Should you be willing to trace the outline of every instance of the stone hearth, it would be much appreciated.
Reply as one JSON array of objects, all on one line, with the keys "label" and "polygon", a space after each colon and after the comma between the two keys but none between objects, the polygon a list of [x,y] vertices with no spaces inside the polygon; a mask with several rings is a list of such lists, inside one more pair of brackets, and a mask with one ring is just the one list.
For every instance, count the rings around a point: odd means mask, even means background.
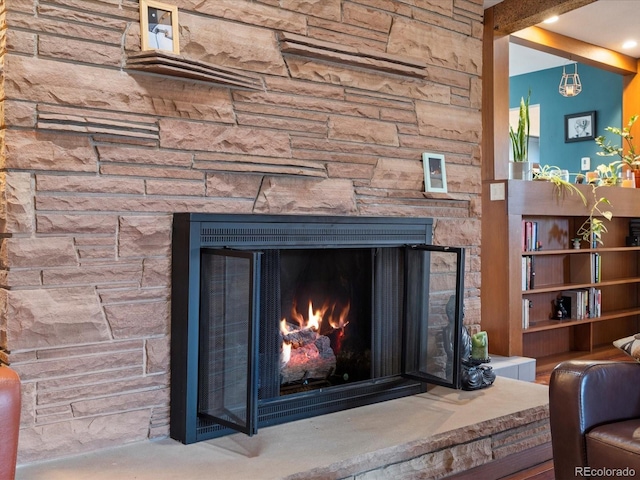
[{"label": "stone hearth", "polygon": [[482,469],[490,464],[504,475],[551,458],[548,416],[548,386],[499,377],[491,388],[473,392],[434,387],[426,393],[263,429],[254,437],[237,434],[186,446],[170,440],[140,443],[76,457],[18,468],[17,480],[47,480],[63,474],[66,480],[77,480],[90,477],[94,480],[110,480],[114,478],[205,480],[211,477],[211,472],[226,480],[266,479],[321,480],[352,478],[357,475],[358,480],[380,479],[398,480],[419,478],[423,480],[441,478],[465,471],[479,478],[490,478]]}]

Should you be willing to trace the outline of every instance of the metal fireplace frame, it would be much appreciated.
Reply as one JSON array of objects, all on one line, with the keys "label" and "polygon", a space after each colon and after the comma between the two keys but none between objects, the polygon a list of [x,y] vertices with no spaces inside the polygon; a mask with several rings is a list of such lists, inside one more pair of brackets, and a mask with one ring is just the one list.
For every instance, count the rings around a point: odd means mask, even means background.
[{"label": "metal fireplace frame", "polygon": [[[259,251],[278,249],[384,248],[393,247],[423,255],[430,250],[450,253],[456,257],[455,314],[456,325],[462,325],[463,303],[464,249],[430,245],[432,236],[432,219],[384,217],[220,214],[176,213],[173,218],[171,329],[171,377],[170,436],[187,444],[241,431],[250,435],[256,432],[257,428],[424,392],[428,383],[460,388],[460,328],[451,331],[453,354],[453,374],[445,380],[425,373],[422,360],[406,362],[402,355],[402,373],[372,380],[264,401],[258,400],[258,348],[253,348],[248,363],[247,424],[237,426],[199,414],[199,388],[198,384],[201,289],[201,254],[214,249],[229,252],[237,252],[238,256],[252,258],[252,278],[259,284],[261,263]],[[412,337],[425,334],[423,325],[406,326],[406,318],[403,322],[402,350],[421,350],[422,346],[406,344],[409,330]],[[256,326],[249,328],[249,342],[258,342],[259,318],[255,318]],[[260,317],[260,296],[256,292],[252,300],[254,317]],[[429,274],[420,270],[417,277],[428,286]],[[311,414],[304,406],[313,397],[316,403]],[[404,296],[411,295],[408,283],[405,270]],[[428,312],[412,312],[413,317],[428,316]],[[404,253],[406,261],[410,254]]]}]

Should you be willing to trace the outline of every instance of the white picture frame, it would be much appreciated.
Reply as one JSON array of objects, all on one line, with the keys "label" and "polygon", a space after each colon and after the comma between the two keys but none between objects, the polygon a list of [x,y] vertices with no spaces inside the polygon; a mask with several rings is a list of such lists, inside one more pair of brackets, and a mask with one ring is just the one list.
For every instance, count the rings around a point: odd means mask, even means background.
[{"label": "white picture frame", "polygon": [[178,12],[177,6],[167,4],[150,0],[140,0],[140,13],[141,51],[154,50],[161,50],[171,52],[175,54],[180,54],[179,45]]},{"label": "white picture frame", "polygon": [[441,154],[425,152],[422,155],[424,175],[425,192],[434,192],[447,193],[447,184],[446,173],[445,156]]}]

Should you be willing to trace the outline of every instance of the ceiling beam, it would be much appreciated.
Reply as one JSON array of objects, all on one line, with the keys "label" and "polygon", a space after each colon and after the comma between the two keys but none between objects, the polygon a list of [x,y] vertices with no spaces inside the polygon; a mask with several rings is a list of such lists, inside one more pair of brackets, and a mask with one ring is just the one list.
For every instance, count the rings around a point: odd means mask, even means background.
[{"label": "ceiling beam", "polygon": [[510,42],[541,51],[618,74],[627,75],[637,73],[637,59],[614,51],[536,27],[530,27],[510,35]]},{"label": "ceiling beam", "polygon": [[597,0],[538,0],[534,1],[512,0],[504,0],[492,7],[493,11],[494,33],[500,35],[508,35],[512,33],[537,24],[554,15],[560,15],[575,9],[592,3]]}]

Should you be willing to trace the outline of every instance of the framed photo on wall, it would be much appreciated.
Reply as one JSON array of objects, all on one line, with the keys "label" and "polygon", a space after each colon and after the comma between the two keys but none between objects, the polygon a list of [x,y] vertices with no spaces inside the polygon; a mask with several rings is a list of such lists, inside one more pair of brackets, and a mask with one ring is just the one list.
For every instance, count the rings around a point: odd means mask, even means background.
[{"label": "framed photo on wall", "polygon": [[596,111],[585,112],[565,115],[565,143],[571,142],[591,140],[595,140],[596,122]]},{"label": "framed photo on wall", "polygon": [[422,155],[424,175],[425,187],[425,192],[438,192],[447,193],[447,186],[445,160],[444,155],[425,152]]},{"label": "framed photo on wall", "polygon": [[179,54],[178,10],[177,6],[167,4],[149,0],[140,0],[140,11],[141,47],[142,51],[151,50],[162,50]]}]

